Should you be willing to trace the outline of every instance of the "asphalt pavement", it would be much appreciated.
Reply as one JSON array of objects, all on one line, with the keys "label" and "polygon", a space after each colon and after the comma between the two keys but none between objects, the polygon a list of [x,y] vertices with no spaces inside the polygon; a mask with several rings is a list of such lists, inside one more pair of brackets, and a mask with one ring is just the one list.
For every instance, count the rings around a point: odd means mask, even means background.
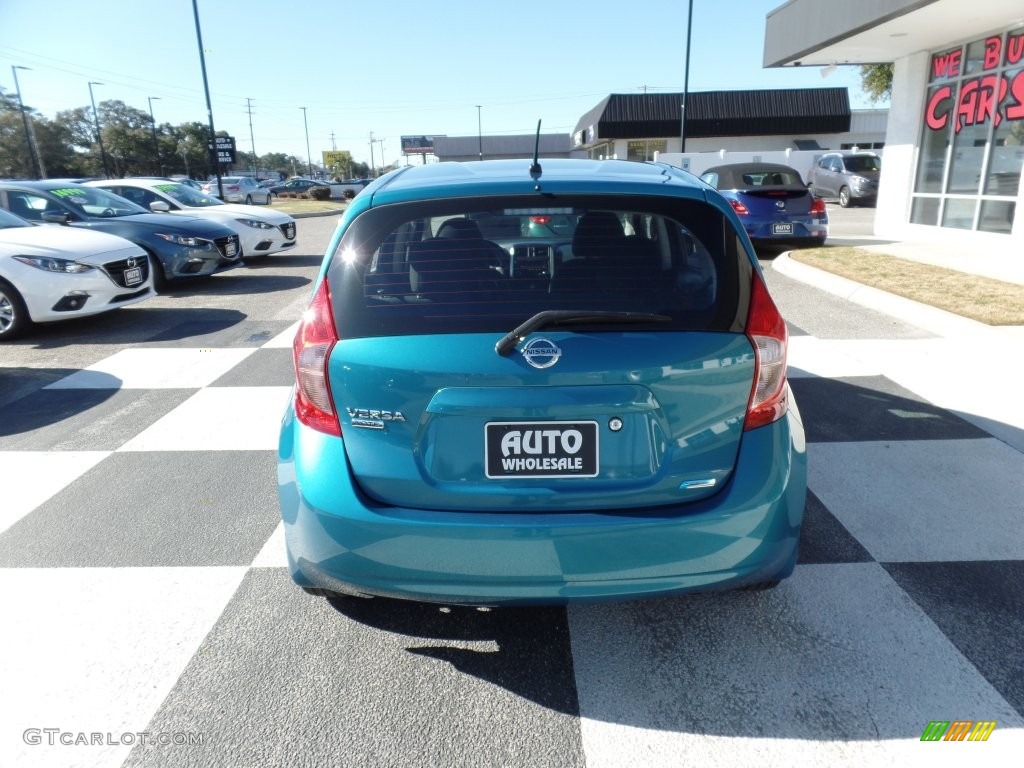
[{"label": "asphalt pavement", "polygon": [[[791,329],[789,379],[807,432],[810,489],[797,571],[777,589],[596,605],[480,611],[377,600],[332,602],[299,592],[288,580],[277,501],[276,435],[293,379],[289,346],[334,220],[300,221],[298,249],[104,316],[43,331],[0,349],[0,612],[6,623],[0,638],[0,766],[638,766],[887,766],[975,761],[994,766],[1017,765],[1024,745],[1024,501],[1024,426],[1010,345],[999,337],[955,333],[847,299],[789,276],[766,261],[766,279]],[[996,723],[985,743],[929,743],[920,738],[931,722]]]}]

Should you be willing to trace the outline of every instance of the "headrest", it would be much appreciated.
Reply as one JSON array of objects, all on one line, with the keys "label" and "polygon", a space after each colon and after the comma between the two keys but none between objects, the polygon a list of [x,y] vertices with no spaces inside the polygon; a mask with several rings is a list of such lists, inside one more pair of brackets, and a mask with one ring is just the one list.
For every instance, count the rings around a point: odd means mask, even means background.
[{"label": "headrest", "polygon": [[625,236],[621,223],[614,213],[607,211],[593,211],[585,214],[581,217],[574,232],[572,247],[574,256],[581,258],[597,258],[610,249],[620,245]]},{"label": "headrest", "polygon": [[476,222],[472,220],[464,218],[451,218],[442,223],[438,230],[436,237],[448,239],[482,239],[482,234]]}]

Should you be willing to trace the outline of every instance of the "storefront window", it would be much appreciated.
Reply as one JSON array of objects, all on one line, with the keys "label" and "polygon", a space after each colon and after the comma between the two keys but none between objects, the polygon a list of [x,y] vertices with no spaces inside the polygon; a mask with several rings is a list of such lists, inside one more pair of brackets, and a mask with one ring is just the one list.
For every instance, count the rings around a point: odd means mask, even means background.
[{"label": "storefront window", "polygon": [[932,55],[911,212],[911,222],[949,227],[1009,233],[1012,229],[1024,160],[1024,29],[991,36]]},{"label": "storefront window", "polygon": [[916,197],[913,201],[911,212],[911,223],[935,226],[938,224],[938,216],[940,199],[936,197]]},{"label": "storefront window", "polygon": [[926,125],[922,139],[915,190],[919,192],[941,192],[946,161],[946,156],[952,125],[950,118],[953,103],[948,86],[929,88],[927,99],[930,108],[926,116]]},{"label": "storefront window", "polygon": [[987,200],[982,202],[978,230],[1007,234],[1011,233],[1016,204],[1015,202]]},{"label": "storefront window", "polygon": [[662,153],[667,151],[667,140],[647,139],[649,140],[633,140],[628,142],[627,147],[627,160],[642,161],[653,160],[656,152]]},{"label": "storefront window", "polygon": [[961,229],[973,229],[974,212],[977,206],[977,200],[973,198],[968,199],[960,198],[947,198],[943,207],[942,226]]}]

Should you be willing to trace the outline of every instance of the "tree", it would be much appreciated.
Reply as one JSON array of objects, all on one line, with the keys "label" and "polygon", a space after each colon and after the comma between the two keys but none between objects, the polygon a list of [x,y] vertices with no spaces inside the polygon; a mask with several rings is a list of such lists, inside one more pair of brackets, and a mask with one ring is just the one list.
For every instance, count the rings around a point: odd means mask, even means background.
[{"label": "tree", "polygon": [[862,89],[869,97],[873,103],[890,100],[892,91],[893,63],[880,63],[878,64],[861,65],[861,77]]}]

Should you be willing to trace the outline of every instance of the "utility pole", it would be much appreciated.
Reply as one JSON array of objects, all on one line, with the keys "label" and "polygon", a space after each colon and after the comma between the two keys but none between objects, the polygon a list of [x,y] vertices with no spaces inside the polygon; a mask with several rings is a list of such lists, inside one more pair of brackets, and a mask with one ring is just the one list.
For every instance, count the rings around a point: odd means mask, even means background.
[{"label": "utility pole", "polygon": [[373,131],[370,131],[369,137],[369,141],[371,164],[371,173],[370,177],[373,178],[376,176],[374,162],[374,152],[373,148],[374,142],[373,135]]},{"label": "utility pole", "polygon": [[308,178],[312,178],[313,174],[312,169],[310,148],[309,139],[307,117],[306,119],[307,111],[307,107],[304,106],[299,108],[303,111],[306,140],[307,152]]},{"label": "utility pole", "polygon": [[223,200],[223,186],[220,168],[219,155],[216,148],[216,135],[212,110],[212,106],[208,84],[207,72],[205,65],[205,52],[203,47],[197,0],[192,0],[197,40],[199,50],[203,84],[208,115],[209,131],[209,141],[213,148],[212,152],[215,160],[214,164],[218,190],[218,196]]},{"label": "utility pole", "polygon": [[684,71],[684,88],[681,109],[681,153],[685,153],[686,139],[686,101],[688,97],[688,87],[692,24],[693,0],[689,0],[686,51]]},{"label": "utility pole", "polygon": [[32,165],[32,169],[37,179],[42,177],[39,159],[36,152],[32,138],[32,134],[20,90],[17,74],[17,70],[22,70],[31,71],[30,68],[17,65],[11,65],[12,73],[14,77],[19,106],[23,122],[25,133],[25,137]]},{"label": "utility pole", "polygon": [[479,160],[482,161],[483,159],[482,144],[482,132],[481,113],[482,105],[475,105],[478,112],[478,140]]},{"label": "utility pole", "polygon": [[335,133],[332,131],[330,135],[331,139],[332,149],[332,151],[336,151]]},{"label": "utility pole", "polygon": [[105,176],[109,179],[110,175],[106,155],[102,140],[102,135],[95,103],[92,86],[95,85],[103,85],[103,83],[90,80],[88,84],[93,113],[94,125],[101,156],[101,160]]},{"label": "utility pole", "polygon": [[258,160],[255,148],[252,121],[252,117],[251,98],[246,98],[249,119],[250,135],[253,160],[253,178],[255,179],[258,174]]},{"label": "utility pole", "polygon": [[160,97],[147,97],[149,104],[149,108],[151,119],[152,136],[154,145],[156,161],[157,172],[159,175],[163,175],[163,167],[160,155],[159,144],[157,136],[156,126],[152,103],[153,100],[160,100]]}]

